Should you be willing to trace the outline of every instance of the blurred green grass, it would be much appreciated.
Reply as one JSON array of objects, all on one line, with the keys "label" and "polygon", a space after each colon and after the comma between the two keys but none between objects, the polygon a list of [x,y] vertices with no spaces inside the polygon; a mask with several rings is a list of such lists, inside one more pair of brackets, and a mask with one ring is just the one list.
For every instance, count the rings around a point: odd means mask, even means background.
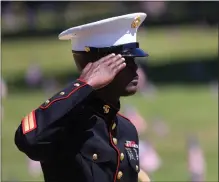
[{"label": "blurred green grass", "polygon": [[[194,133],[198,136],[206,158],[207,164],[207,177],[206,181],[217,181],[218,177],[218,167],[217,163],[218,159],[218,113],[218,104],[217,98],[213,96],[208,87],[190,87],[171,86],[167,87],[158,87],[156,98],[152,99],[143,98],[139,95],[122,99],[122,105],[129,104],[136,106],[140,112],[148,122],[148,133],[140,137],[147,138],[153,143],[162,159],[163,165],[154,175],[154,181],[188,181],[186,154],[186,144],[185,138],[187,134]],[[33,177],[30,176],[27,171],[26,158],[24,154],[18,151],[14,144],[14,134],[16,129],[20,122],[21,118],[45,101],[48,98],[41,92],[38,91],[34,92],[11,93],[7,99],[8,100],[3,100],[4,111],[4,118],[2,124],[2,180],[16,179],[22,181],[33,181]],[[167,137],[160,138],[153,133],[151,129],[151,121],[158,116],[162,117],[170,128],[171,131]],[[35,179],[40,181],[43,177]]]},{"label": "blurred green grass", "polygon": [[[141,28],[138,35],[138,40],[142,48],[148,52],[150,56],[147,60],[149,64],[167,64],[179,58],[195,58],[197,59],[205,57],[212,57],[217,56],[218,50],[218,31],[217,27],[210,28],[199,26],[193,26],[189,27],[185,27],[151,28],[145,29]],[[23,74],[31,62],[37,62],[43,69],[45,75],[51,75],[55,72],[60,72],[75,71],[75,65],[72,57],[70,41],[61,41],[56,37],[47,37],[43,38],[28,39],[26,40],[22,39],[7,41],[2,40],[2,73],[5,79],[11,79],[14,75]]]}]

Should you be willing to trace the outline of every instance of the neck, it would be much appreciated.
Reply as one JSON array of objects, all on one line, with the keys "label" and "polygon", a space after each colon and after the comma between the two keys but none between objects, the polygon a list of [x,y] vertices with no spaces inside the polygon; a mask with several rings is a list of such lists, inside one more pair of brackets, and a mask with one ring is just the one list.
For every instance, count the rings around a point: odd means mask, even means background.
[{"label": "neck", "polygon": [[121,96],[118,96],[112,93],[115,93],[112,91],[102,90],[102,89],[97,92],[98,93],[98,97],[103,100],[107,102],[113,106],[117,108],[118,106],[119,101],[120,97]]}]

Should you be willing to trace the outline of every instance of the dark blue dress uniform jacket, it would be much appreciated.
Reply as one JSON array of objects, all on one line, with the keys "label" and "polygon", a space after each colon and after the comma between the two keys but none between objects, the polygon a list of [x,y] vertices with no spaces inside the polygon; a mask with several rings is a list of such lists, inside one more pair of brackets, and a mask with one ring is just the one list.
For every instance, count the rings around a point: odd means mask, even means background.
[{"label": "dark blue dress uniform jacket", "polygon": [[128,182],[138,182],[139,162],[138,135],[135,127],[128,119],[118,114],[119,107],[115,107],[97,98],[95,92],[91,86],[80,80],[77,80],[48,100],[38,108],[29,113],[22,121],[15,134],[15,143],[19,150],[25,153],[31,160],[40,161],[45,181],[48,182]]}]

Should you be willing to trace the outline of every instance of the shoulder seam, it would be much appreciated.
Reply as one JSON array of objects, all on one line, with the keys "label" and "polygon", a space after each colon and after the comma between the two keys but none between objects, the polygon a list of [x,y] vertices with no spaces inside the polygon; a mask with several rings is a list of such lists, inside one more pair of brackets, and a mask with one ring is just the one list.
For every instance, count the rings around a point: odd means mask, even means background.
[{"label": "shoulder seam", "polygon": [[118,111],[117,115],[118,115],[131,122],[132,121],[120,113]]},{"label": "shoulder seam", "polygon": [[129,119],[120,113],[117,113],[118,116],[120,116],[125,119],[129,121],[132,126],[133,126],[137,133],[138,133],[138,132],[135,126],[130,119]]}]

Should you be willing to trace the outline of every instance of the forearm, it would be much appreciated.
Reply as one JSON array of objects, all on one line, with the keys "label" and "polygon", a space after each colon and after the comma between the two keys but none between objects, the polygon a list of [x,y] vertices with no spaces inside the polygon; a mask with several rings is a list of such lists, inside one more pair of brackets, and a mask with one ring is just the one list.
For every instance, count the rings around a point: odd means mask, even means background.
[{"label": "forearm", "polygon": [[92,97],[93,89],[91,86],[81,81],[77,80],[71,84],[67,87],[55,95],[46,102],[26,116],[23,119],[16,132],[15,137],[15,143],[19,149],[27,155],[34,160],[41,160],[47,156],[51,151],[58,147],[62,140],[63,132],[68,125],[72,120],[77,114],[78,109],[80,109],[81,104],[89,98]]}]

